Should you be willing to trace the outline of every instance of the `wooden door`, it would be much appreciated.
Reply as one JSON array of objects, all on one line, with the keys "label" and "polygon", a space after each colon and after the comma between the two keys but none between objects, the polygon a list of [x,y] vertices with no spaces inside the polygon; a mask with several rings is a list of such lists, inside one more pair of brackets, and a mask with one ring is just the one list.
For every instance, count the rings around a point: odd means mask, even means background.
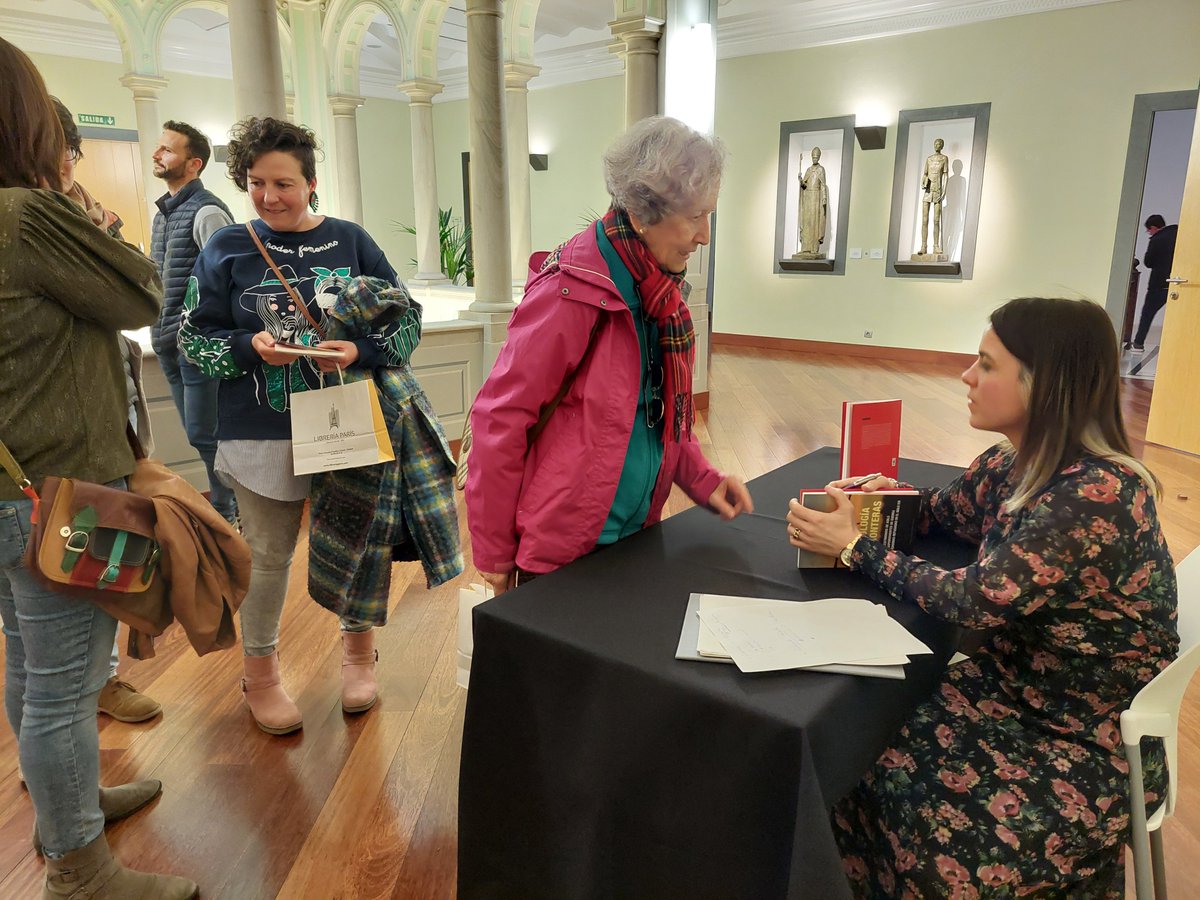
[{"label": "wooden door", "polygon": [[1161,346],[1146,432],[1147,441],[1200,456],[1200,116],[1197,116],[1192,141],[1171,276],[1180,281],[1168,285],[1168,300],[1165,308]]},{"label": "wooden door", "polygon": [[120,216],[123,221],[122,234],[125,240],[139,247],[148,255],[150,247],[150,227],[139,145],[135,142],[127,142],[86,139],[82,142],[83,156],[76,166],[76,179],[106,208]]}]

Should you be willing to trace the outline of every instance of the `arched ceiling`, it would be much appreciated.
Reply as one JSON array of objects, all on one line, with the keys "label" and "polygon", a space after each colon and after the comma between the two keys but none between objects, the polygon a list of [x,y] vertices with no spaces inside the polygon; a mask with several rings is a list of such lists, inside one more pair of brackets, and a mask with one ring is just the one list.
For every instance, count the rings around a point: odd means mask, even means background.
[{"label": "arched ceiling", "polygon": [[[229,46],[223,0],[0,0],[0,34],[29,51],[116,62],[139,74],[167,74],[178,71],[229,77]],[[937,0],[855,0],[720,0],[716,33],[718,56],[723,58],[944,28],[987,20],[1119,0]],[[432,78],[447,85],[439,100],[460,99],[466,92],[466,0],[375,0],[367,12],[349,16],[346,38],[325,36],[331,81],[342,90],[357,77],[361,95],[399,98],[396,83],[414,78]],[[618,74],[623,64],[609,50],[608,22],[633,0],[504,0],[512,15],[505,30],[505,58],[540,65],[541,73],[531,84],[532,88]],[[363,6],[362,0],[328,0],[325,16]],[[286,26],[280,23],[286,50]]]}]

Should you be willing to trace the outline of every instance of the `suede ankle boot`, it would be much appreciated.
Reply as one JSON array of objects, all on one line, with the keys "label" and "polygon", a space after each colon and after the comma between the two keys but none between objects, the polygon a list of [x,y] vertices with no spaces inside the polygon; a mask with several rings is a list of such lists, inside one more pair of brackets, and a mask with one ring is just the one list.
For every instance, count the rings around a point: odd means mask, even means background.
[{"label": "suede ankle boot", "polygon": [[160,703],[140,692],[129,683],[113,675],[102,689],[97,702],[98,713],[107,715],[119,721],[129,723],[141,723],[157,716],[163,711]]},{"label": "suede ankle boot", "polygon": [[[106,824],[125,818],[145,806],[162,792],[162,782],[156,779],[149,779],[110,787],[100,786],[99,806],[104,816]],[[33,848],[39,856],[43,854],[43,848],[36,819],[32,835]]]},{"label": "suede ankle boot", "polygon": [[267,656],[243,656],[245,677],[242,681],[243,696],[259,728],[267,733],[277,735],[292,733],[302,727],[302,719],[300,711],[281,685],[277,651]]},{"label": "suede ankle boot", "polygon": [[198,896],[199,890],[195,883],[180,877],[145,873],[123,868],[111,854],[105,836],[102,832],[94,841],[82,848],[69,852],[59,859],[47,858],[45,862],[46,871],[42,900],[163,900],[190,900]]},{"label": "suede ankle boot", "polygon": [[362,632],[343,632],[342,689],[341,700],[343,713],[359,713],[370,709],[377,701],[378,691],[375,670],[378,654],[374,647],[374,629]]}]

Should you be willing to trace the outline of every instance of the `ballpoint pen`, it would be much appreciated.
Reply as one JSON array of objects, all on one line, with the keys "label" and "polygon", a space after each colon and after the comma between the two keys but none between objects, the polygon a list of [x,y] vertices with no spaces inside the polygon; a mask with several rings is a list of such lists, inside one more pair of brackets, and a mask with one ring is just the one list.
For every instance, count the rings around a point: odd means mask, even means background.
[{"label": "ballpoint pen", "polygon": [[857,478],[847,484],[842,486],[843,490],[860,487],[870,481],[883,475],[878,472]]}]

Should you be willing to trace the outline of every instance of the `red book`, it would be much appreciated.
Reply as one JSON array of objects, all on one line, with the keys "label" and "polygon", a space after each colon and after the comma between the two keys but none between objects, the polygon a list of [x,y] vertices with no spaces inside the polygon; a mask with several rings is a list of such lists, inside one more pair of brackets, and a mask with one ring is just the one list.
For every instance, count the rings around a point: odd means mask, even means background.
[{"label": "red book", "polygon": [[902,400],[843,402],[842,415],[841,478],[852,478],[877,473],[893,478],[898,478],[898,465]]}]

